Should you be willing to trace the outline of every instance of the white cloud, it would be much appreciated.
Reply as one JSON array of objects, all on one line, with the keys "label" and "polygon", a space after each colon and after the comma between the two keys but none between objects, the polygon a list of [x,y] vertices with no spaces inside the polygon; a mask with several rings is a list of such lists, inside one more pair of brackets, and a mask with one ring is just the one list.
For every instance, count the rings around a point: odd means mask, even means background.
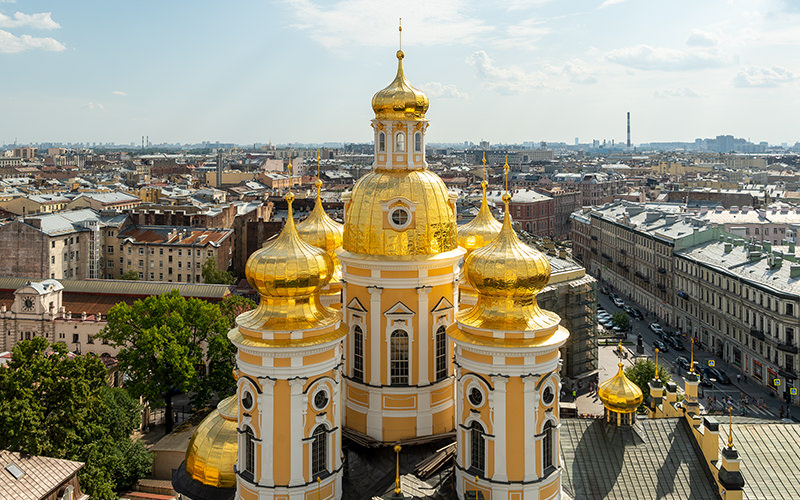
[{"label": "white cloud", "polygon": [[67,49],[63,44],[52,38],[39,38],[28,35],[22,35],[18,37],[4,30],[0,30],[0,53],[17,53],[29,50],[61,51]]},{"label": "white cloud", "polygon": [[506,0],[502,2],[505,6],[508,11],[524,10],[539,7],[550,2],[553,0]]},{"label": "white cloud", "polygon": [[597,77],[591,73],[586,63],[579,59],[574,59],[565,63],[561,72],[573,83],[585,85],[589,84],[593,84],[597,82]]},{"label": "white cloud", "polygon": [[19,12],[15,12],[12,17],[0,13],[0,27],[5,28],[13,28],[26,27],[47,30],[60,28],[60,25],[52,19],[50,12],[30,14],[26,14]]},{"label": "white cloud", "polygon": [[90,101],[83,107],[85,108],[94,111],[101,111],[105,109],[103,104],[99,103],[92,102]]},{"label": "white cloud", "polygon": [[112,91],[112,94],[118,96],[126,96],[128,95],[127,92],[120,90],[116,90]]},{"label": "white cloud", "polygon": [[550,33],[550,29],[544,26],[544,21],[539,19],[526,19],[519,23],[507,27],[505,35],[500,38],[496,38],[491,41],[492,46],[501,49],[512,49],[517,50],[521,49],[534,50],[538,48],[536,44],[542,37]]},{"label": "white cloud", "polygon": [[284,0],[299,22],[292,27],[307,33],[309,37],[329,49],[337,49],[353,45],[364,46],[387,46],[396,47],[398,43],[397,22],[403,12],[418,13],[420,17],[411,17],[403,27],[404,39],[416,45],[441,45],[475,41],[479,35],[491,32],[494,28],[481,19],[465,16],[462,2],[455,0],[438,0],[434,2],[423,0],[406,0],[400,10],[386,8],[385,4],[371,0],[340,0],[336,2],[324,2],[316,0]]},{"label": "white cloud", "polygon": [[467,63],[475,68],[479,78],[483,81],[485,86],[501,93],[510,94],[523,92],[530,89],[541,88],[545,86],[543,75],[534,73],[529,73],[517,67],[513,67],[503,68],[496,66],[490,56],[484,51],[480,50],[475,52],[467,58]]},{"label": "white cloud", "polygon": [[614,5],[622,3],[627,0],[606,0],[597,8],[605,8]]},{"label": "white cloud", "polygon": [[423,83],[420,87],[429,97],[442,98],[469,99],[469,95],[460,91],[454,84],[444,84],[434,81]]},{"label": "white cloud", "polygon": [[687,38],[686,43],[687,45],[697,47],[709,47],[716,46],[719,42],[718,37],[712,33],[696,29],[694,29],[691,35]]},{"label": "white cloud", "polygon": [[691,89],[686,87],[681,88],[673,89],[658,89],[654,91],[654,97],[659,98],[692,98],[701,97],[698,93]]},{"label": "white cloud", "polygon": [[790,71],[784,68],[776,66],[770,67],[755,67],[749,66],[742,69],[734,78],[733,82],[736,87],[775,87],[785,83],[791,82],[797,79],[797,75]]},{"label": "white cloud", "polygon": [[688,51],[657,47],[643,44],[631,47],[617,49],[606,52],[605,57],[608,61],[633,68],[643,70],[679,71],[686,70],[696,70],[724,66],[729,62],[716,51],[704,50],[688,50]]}]

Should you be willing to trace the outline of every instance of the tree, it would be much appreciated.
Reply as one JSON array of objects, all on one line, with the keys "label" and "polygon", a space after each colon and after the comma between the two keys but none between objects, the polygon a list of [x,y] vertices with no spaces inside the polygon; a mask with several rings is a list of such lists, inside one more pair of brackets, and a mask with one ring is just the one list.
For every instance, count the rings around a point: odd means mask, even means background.
[{"label": "tree", "polygon": [[[655,362],[650,359],[638,359],[634,364],[625,370],[625,375],[641,389],[644,396],[643,405],[649,404],[650,396],[649,382],[655,377]],[[660,364],[659,369],[659,377],[663,384],[665,384],[671,381],[671,376],[664,366]]]},{"label": "tree", "polygon": [[78,477],[85,491],[95,498],[103,500],[117,498],[115,491],[131,486],[150,471],[153,456],[138,442],[133,442],[130,437],[139,421],[140,408],[136,401],[123,389],[107,387],[105,379],[106,371],[102,362],[94,355],[76,356],[69,353],[63,344],[50,344],[42,337],[16,344],[10,362],[0,369],[0,448],[26,453],[86,462]]},{"label": "tree", "polygon": [[122,280],[139,280],[139,274],[137,271],[133,270],[129,270],[121,275],[120,278]]},{"label": "tree", "polygon": [[226,271],[218,269],[215,259],[208,259],[203,265],[201,271],[204,283],[233,285],[236,281],[235,277]]},{"label": "tree", "polygon": [[630,327],[630,319],[627,313],[621,311],[617,311],[612,318],[612,323],[614,327],[618,327],[623,330],[627,331]]},{"label": "tree", "polygon": [[221,353],[220,358],[224,357],[230,343],[227,339],[228,321],[222,314],[218,306],[196,298],[184,299],[176,289],[169,293],[138,300],[132,305],[120,303],[111,308],[108,314],[106,326],[98,336],[120,349],[118,356],[118,367],[127,374],[126,388],[135,396],[140,396],[155,405],[164,404],[166,433],[172,432],[173,424],[172,400],[176,395],[183,394],[194,388],[196,397],[193,402],[200,404],[206,403],[211,394],[205,374],[205,346],[214,346],[213,350]]},{"label": "tree", "polygon": [[226,297],[221,301],[220,305],[221,313],[228,319],[230,328],[235,327],[235,321],[236,317],[243,313],[253,309],[257,306],[256,302],[242,295],[231,295]]}]

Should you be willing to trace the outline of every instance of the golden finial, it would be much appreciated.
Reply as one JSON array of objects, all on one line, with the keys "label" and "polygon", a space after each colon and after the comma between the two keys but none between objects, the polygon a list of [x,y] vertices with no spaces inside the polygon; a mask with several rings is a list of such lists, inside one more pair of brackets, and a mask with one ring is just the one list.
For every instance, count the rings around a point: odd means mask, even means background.
[{"label": "golden finial", "polygon": [[694,337],[692,337],[691,340],[691,345],[690,349],[691,349],[690,369],[690,373],[694,373],[694,366],[693,349],[695,341]]},{"label": "golden finial", "polygon": [[477,475],[476,474],[474,478],[475,480],[475,499],[478,500],[478,495],[479,491],[478,488],[479,476]]},{"label": "golden finial", "polygon": [[315,185],[317,189],[317,198],[321,203],[321,188],[322,184],[320,172],[320,162],[321,164],[320,150],[318,150],[317,159],[317,180],[315,181]]},{"label": "golden finial", "polygon": [[399,50],[402,51],[402,18],[399,18],[398,33],[399,31]]},{"label": "golden finial", "polygon": [[659,350],[657,347],[655,350],[655,380],[659,380],[659,376],[658,359]]},{"label": "golden finial", "polygon": [[507,155],[505,155],[504,171],[505,175],[505,190],[508,194],[508,176],[509,168]]},{"label": "golden finial", "polygon": [[728,444],[728,448],[733,448],[732,424],[732,406],[729,406],[729,427]]},{"label": "golden finial", "polygon": [[[288,165],[287,167],[290,179],[291,179],[293,166],[292,164],[292,160],[291,153],[289,153],[289,158]],[[290,185],[291,187],[291,183],[290,181]]]},{"label": "golden finial", "polygon": [[319,476],[317,477],[318,489],[318,500],[321,500],[321,477]]},{"label": "golden finial", "polygon": [[394,450],[396,453],[396,474],[395,487],[394,491],[397,495],[401,493],[400,482],[399,455],[402,448],[400,445],[395,445]]},{"label": "golden finial", "polygon": [[486,161],[485,152],[483,152],[482,164],[483,166],[483,180],[486,181],[487,179],[486,165]]}]

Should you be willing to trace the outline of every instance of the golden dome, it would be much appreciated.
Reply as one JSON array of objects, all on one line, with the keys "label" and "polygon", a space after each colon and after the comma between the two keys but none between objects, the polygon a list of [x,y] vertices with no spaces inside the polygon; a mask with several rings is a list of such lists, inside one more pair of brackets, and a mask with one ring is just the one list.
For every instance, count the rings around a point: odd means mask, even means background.
[{"label": "golden dome", "polygon": [[378,119],[423,120],[429,105],[428,97],[421,91],[413,87],[404,76],[402,61],[405,55],[402,50],[397,50],[398,66],[396,77],[388,86],[375,94],[372,100],[372,107]]},{"label": "golden dome", "polygon": [[458,227],[458,241],[459,245],[467,250],[468,256],[472,251],[487,245],[497,237],[501,230],[502,224],[496,220],[489,209],[487,200],[486,189],[488,184],[485,180],[481,182],[482,194],[482,201],[480,209],[476,217],[469,222]]},{"label": "golden dome", "polygon": [[295,196],[290,192],[286,197],[288,204],[288,214],[285,226],[279,236],[251,255],[246,264],[246,276],[251,286],[258,291],[261,297],[258,307],[239,316],[236,321],[240,329],[258,331],[308,329],[333,323],[336,319],[336,313],[319,302],[319,292],[331,279],[333,272],[333,262],[327,252],[307,243],[300,238],[293,220],[292,202]]},{"label": "golden dome", "polygon": [[[371,255],[400,256],[431,255],[457,249],[457,229],[449,192],[443,182],[436,174],[424,169],[411,170],[374,170],[361,177],[351,192],[345,216],[343,244],[344,250],[355,253]],[[404,211],[406,219],[401,227],[394,223],[392,216]]]},{"label": "golden dome", "polygon": [[334,265],[334,270],[331,282],[341,282],[341,264],[334,251],[342,246],[343,236],[343,225],[334,221],[325,212],[322,205],[321,194],[321,190],[322,182],[318,178],[315,184],[317,189],[317,196],[316,203],[312,211],[304,221],[297,225],[297,231],[301,239],[307,243],[323,250],[328,253]]},{"label": "golden dome", "polygon": [[[187,473],[194,479],[206,485],[221,488],[236,488],[236,477],[234,469],[237,463],[238,437],[237,427],[238,407],[236,396],[232,396],[220,402],[217,408],[206,417],[195,430],[192,436],[186,452],[185,464]],[[235,413],[231,413],[231,407],[235,409]]]},{"label": "golden dome", "polygon": [[597,390],[598,396],[607,410],[619,413],[633,413],[641,404],[643,400],[643,394],[641,390],[637,385],[627,378],[623,371],[623,364],[619,363],[619,371],[614,377],[600,384]]},{"label": "golden dome", "polygon": [[459,322],[476,328],[511,331],[542,331],[549,334],[555,331],[560,321],[558,314],[540,309],[535,296],[548,282],[551,271],[550,265],[545,255],[520,241],[513,228],[509,208],[510,195],[506,192],[503,196],[505,215],[501,230],[497,237],[487,245],[472,252],[465,261],[465,277],[478,296],[476,306],[459,316]]}]

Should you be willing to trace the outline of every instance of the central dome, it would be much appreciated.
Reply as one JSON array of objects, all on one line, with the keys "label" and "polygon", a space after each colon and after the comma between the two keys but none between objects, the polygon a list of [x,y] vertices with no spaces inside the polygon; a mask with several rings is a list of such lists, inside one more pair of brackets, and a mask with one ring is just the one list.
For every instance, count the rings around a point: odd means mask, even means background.
[{"label": "central dome", "polygon": [[402,61],[404,54],[402,50],[397,50],[398,66],[396,77],[388,86],[375,94],[372,100],[372,107],[378,119],[423,120],[429,105],[429,99],[423,92],[413,87],[404,76]]}]

